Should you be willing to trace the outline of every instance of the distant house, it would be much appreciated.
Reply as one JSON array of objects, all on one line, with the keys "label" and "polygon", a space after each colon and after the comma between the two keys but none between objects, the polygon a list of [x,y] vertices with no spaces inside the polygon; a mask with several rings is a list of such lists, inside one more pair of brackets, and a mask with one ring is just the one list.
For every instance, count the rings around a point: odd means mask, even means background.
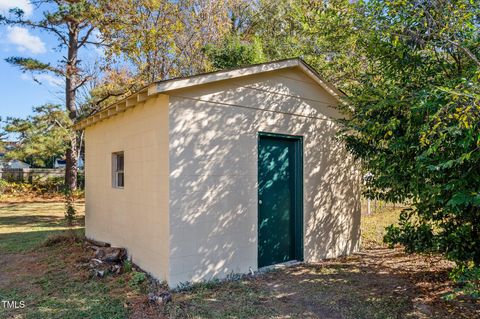
[{"label": "distant house", "polygon": [[17,169],[30,168],[30,165],[22,161],[15,159],[7,159],[5,158],[5,154],[4,152],[0,152],[0,169]]},{"label": "distant house", "polygon": [[59,168],[65,168],[66,166],[66,160],[62,159],[56,158],[54,162],[54,168],[58,169]]},{"label": "distant house", "polygon": [[19,169],[26,168],[30,168],[30,164],[28,164],[24,162],[17,160],[13,159],[8,161],[4,164],[5,166],[5,168]]},{"label": "distant house", "polygon": [[[64,159],[56,158],[54,162],[53,166],[55,169],[64,168],[66,167],[66,160]],[[81,156],[78,160],[77,165],[78,169],[79,167],[80,169],[84,167],[84,164],[82,159]]]},{"label": "distant house", "polygon": [[187,281],[199,281],[253,271],[259,268],[289,261],[314,262],[355,252],[359,248],[360,228],[360,169],[336,135],[341,128],[336,119],[345,118],[338,107],[343,94],[326,82],[306,63],[297,58],[158,82],[78,123],[75,129],[85,129],[86,199],[86,236],[126,248],[130,257],[142,268],[172,286]]},{"label": "distant house", "polygon": [[[0,152],[0,169],[19,169],[30,168],[29,164],[19,160],[15,159],[6,159],[5,157],[6,153],[4,152]],[[6,151],[10,151],[14,149],[18,146],[18,142],[14,141],[5,141],[2,143]]]}]

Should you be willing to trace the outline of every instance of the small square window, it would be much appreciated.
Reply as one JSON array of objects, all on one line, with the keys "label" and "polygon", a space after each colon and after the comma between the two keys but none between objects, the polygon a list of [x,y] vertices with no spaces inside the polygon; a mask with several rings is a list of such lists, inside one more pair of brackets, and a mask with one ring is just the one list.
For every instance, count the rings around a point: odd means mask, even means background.
[{"label": "small square window", "polygon": [[123,188],[124,186],[124,152],[115,152],[117,153],[112,153],[112,186],[115,188]]}]

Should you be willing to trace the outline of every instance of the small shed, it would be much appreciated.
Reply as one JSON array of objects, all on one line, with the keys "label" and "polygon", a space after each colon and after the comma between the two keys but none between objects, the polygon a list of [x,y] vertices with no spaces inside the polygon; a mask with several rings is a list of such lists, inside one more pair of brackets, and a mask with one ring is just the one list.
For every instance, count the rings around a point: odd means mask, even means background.
[{"label": "small shed", "polygon": [[299,58],[273,62],[158,82],[78,123],[76,129],[85,129],[86,237],[125,248],[134,262],[160,280],[166,280],[170,286],[225,277],[233,273],[247,273],[263,267],[294,261],[312,262],[353,253],[359,248],[360,202],[360,171],[336,135],[340,126],[336,120],[343,117],[338,108],[342,93],[326,82],[309,66]]}]

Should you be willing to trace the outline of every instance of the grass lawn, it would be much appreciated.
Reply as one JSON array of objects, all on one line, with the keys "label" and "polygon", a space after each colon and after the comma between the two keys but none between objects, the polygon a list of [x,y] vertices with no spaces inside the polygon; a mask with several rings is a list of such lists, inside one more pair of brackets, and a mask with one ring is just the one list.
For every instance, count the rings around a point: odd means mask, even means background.
[{"label": "grass lawn", "polygon": [[[0,252],[8,252],[13,253],[30,251],[44,241],[49,236],[60,233],[68,229],[64,219],[65,204],[56,202],[35,202],[31,203],[14,203],[0,204]],[[75,205],[79,215],[76,223],[72,229],[82,232],[83,228],[84,208],[83,203],[79,203]]]},{"label": "grass lawn", "polygon": [[[480,318],[480,305],[470,301],[446,301],[440,297],[452,289],[447,275],[451,264],[437,257],[431,256],[406,255],[399,249],[389,249],[382,246],[383,228],[395,220],[398,215],[398,209],[363,217],[363,242],[365,247],[361,253],[349,257],[334,259],[311,265],[300,265],[230,282],[197,284],[190,289],[173,294],[173,301],[162,307],[148,303],[146,294],[153,287],[146,281],[138,283],[131,272],[99,279],[91,277],[88,270],[79,266],[91,257],[92,252],[82,241],[68,240],[48,247],[43,244],[48,237],[65,232],[66,226],[63,220],[63,204],[54,202],[34,203],[0,203],[0,300],[25,301],[26,307],[22,309],[4,309],[0,303],[0,318],[335,318]],[[80,215],[74,227],[78,234],[83,233],[83,206],[78,204]]]}]

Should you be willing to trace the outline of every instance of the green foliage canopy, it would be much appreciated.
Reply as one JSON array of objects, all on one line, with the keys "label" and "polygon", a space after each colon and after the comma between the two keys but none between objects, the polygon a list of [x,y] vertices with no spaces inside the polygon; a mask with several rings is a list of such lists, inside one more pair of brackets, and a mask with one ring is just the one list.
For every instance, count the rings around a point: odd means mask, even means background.
[{"label": "green foliage canopy", "polygon": [[51,166],[55,157],[62,157],[70,142],[71,136],[70,126],[73,124],[69,118],[67,113],[60,105],[51,104],[47,104],[33,108],[33,114],[24,119],[20,118],[6,118],[3,129],[5,133],[15,136],[18,140],[18,146],[7,152],[5,157],[22,160],[38,167],[44,167]]},{"label": "green foliage canopy", "polygon": [[223,42],[217,46],[209,45],[205,46],[205,51],[215,69],[226,69],[259,63],[263,62],[265,59],[259,39],[257,38],[250,42],[242,41],[239,36],[233,35],[224,38]]},{"label": "green foliage canopy", "polygon": [[349,100],[354,109],[349,120],[345,122],[347,128],[344,137],[350,151],[362,160],[365,171],[374,174],[367,182],[366,196],[396,202],[406,202],[411,204],[412,208],[403,212],[398,227],[391,226],[385,239],[392,244],[401,243],[411,252],[439,252],[458,262],[480,264],[480,77],[478,57],[480,53],[479,38],[479,3],[459,0],[449,1],[383,1],[375,0],[360,5],[364,13],[363,28],[372,30],[360,41],[370,65],[359,78],[359,85],[352,88]]}]

